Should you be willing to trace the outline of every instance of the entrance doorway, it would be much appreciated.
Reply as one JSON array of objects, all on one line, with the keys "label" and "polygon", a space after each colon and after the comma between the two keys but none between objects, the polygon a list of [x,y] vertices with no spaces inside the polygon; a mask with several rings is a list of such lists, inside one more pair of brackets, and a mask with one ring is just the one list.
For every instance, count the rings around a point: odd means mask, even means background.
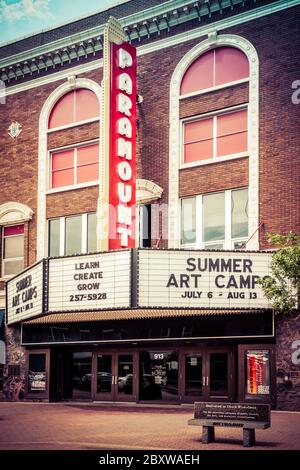
[{"label": "entrance doorway", "polygon": [[234,351],[230,348],[215,348],[196,352],[184,351],[181,354],[181,363],[184,364],[181,389],[183,402],[206,401],[234,401],[235,380],[234,367]]},{"label": "entrance doorway", "polygon": [[153,401],[159,400],[165,402],[178,402],[179,382],[179,356],[178,351],[142,351],[139,355],[139,400],[142,401],[148,400]]},{"label": "entrance doorway", "polygon": [[104,350],[89,351],[55,350],[51,352],[50,397],[51,401],[70,400],[88,401],[147,402],[176,403],[192,403],[196,401],[235,401],[235,347],[213,347],[215,348],[175,349]]},{"label": "entrance doorway", "polygon": [[92,382],[92,352],[74,352],[57,350],[51,352],[50,383],[50,401],[74,400],[78,400],[82,401],[91,400]]},{"label": "entrance doorway", "polygon": [[94,381],[93,396],[95,400],[104,401],[104,400],[113,401],[137,401],[137,352],[125,352],[103,352],[95,353],[93,359]]}]

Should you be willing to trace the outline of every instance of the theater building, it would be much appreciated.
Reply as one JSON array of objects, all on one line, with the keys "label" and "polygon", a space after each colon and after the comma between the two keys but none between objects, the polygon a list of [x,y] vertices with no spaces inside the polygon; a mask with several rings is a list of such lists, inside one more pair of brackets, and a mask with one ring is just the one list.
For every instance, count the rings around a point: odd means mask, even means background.
[{"label": "theater building", "polygon": [[[0,129],[0,215],[1,237],[0,326],[0,391],[3,400],[75,401],[161,403],[181,404],[207,400],[272,404],[273,409],[300,410],[300,318],[297,310],[284,317],[277,317],[260,289],[259,279],[269,275],[272,249],[267,240],[267,233],[300,232],[299,139],[299,78],[300,1],[217,0],[203,1],[128,0],[106,11],[0,46],[1,112]],[[106,212],[105,200],[117,209],[114,236],[105,237],[114,215]],[[111,69],[104,54],[109,40],[113,43]],[[114,86],[117,102],[106,98]]]}]

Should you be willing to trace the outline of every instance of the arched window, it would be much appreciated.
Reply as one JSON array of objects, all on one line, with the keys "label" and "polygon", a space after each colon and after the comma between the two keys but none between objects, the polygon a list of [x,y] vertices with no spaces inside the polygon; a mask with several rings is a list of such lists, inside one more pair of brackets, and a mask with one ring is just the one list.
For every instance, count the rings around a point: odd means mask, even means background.
[{"label": "arched window", "polygon": [[[247,105],[230,106],[231,102],[225,109],[221,97],[216,95],[214,99],[215,105],[215,110],[205,114],[200,113],[192,117],[182,120],[183,130],[183,157],[181,162],[183,166],[215,162],[225,158],[248,156],[248,112]],[[182,101],[187,100],[189,95],[211,93],[217,88],[236,85],[249,79],[249,61],[245,54],[237,48],[224,46],[210,50],[201,55],[189,66],[182,79],[180,92]]]},{"label": "arched window", "polygon": [[[75,145],[69,145],[51,150],[50,151],[48,190],[56,190],[69,189],[94,183],[98,181],[99,155],[99,143],[93,139],[89,142],[79,142]],[[53,135],[56,130],[91,122],[100,119],[99,101],[97,96],[92,90],[85,88],[79,88],[68,92],[61,97],[56,103],[51,111],[48,123],[48,132],[51,131]]]},{"label": "arched window", "polygon": [[88,89],[80,88],[71,91],[62,96],[55,105],[50,115],[48,129],[54,129],[71,125],[99,118],[100,114],[99,103],[98,99],[94,92]]},{"label": "arched window", "polygon": [[[232,249],[244,247],[246,242],[247,249],[259,249],[258,228],[259,151],[258,119],[259,103],[259,62],[256,50],[250,42],[241,36],[229,34],[219,34],[215,31],[185,54],[175,68],[170,85],[169,171],[169,207],[168,242],[169,248],[177,248],[181,246],[197,248],[215,248]],[[181,201],[181,215],[173,210]],[[198,191],[195,183],[199,177]],[[234,159],[238,161],[226,162]]]},{"label": "arched window", "polygon": [[[234,46],[216,45],[214,49],[210,47],[194,57],[183,74],[178,92],[181,145],[181,157],[179,165],[180,181],[183,188],[187,178],[185,170],[193,167],[249,157],[249,124],[251,115],[248,109],[249,91],[250,63],[244,51]],[[225,183],[221,191],[212,192],[210,187],[199,186],[199,193],[189,194],[183,189],[181,200],[181,246],[205,249],[242,249],[249,235],[248,194],[247,179],[245,175],[244,185],[233,176],[229,184]],[[198,169],[198,175],[206,174],[208,179],[214,178],[214,169],[204,169],[203,173]],[[230,86],[230,90],[222,90]],[[222,170],[226,173],[226,165]],[[216,171],[220,171],[220,167],[216,167]]]},{"label": "arched window", "polygon": [[238,81],[247,79],[249,76],[249,64],[248,59],[243,52],[238,49],[231,47],[219,47],[203,54],[193,62],[184,75],[181,85],[181,95],[200,92],[209,89],[233,83]]}]

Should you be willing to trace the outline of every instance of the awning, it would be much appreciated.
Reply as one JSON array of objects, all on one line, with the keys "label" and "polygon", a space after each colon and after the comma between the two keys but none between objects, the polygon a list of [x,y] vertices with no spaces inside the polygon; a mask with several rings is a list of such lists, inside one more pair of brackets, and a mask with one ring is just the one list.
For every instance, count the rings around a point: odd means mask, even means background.
[{"label": "awning", "polygon": [[99,311],[87,312],[65,313],[48,314],[25,322],[28,325],[54,324],[63,323],[88,322],[118,320],[126,320],[159,318],[176,317],[198,316],[229,315],[254,314],[260,314],[266,312],[266,309],[251,309],[247,310],[239,309],[168,309],[129,309],[127,310],[117,310]]}]

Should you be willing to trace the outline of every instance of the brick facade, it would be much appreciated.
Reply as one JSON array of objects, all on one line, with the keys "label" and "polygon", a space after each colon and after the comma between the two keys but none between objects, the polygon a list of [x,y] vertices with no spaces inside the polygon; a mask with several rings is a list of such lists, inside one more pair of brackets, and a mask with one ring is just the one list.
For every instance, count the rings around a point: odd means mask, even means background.
[{"label": "brick facade", "polygon": [[[290,9],[284,17],[280,12],[223,31],[227,34],[238,34],[249,40],[256,48],[260,62],[260,124],[259,128],[260,144],[259,167],[260,219],[265,224],[260,236],[260,249],[268,248],[265,235],[269,232],[283,233],[290,230],[299,231],[300,188],[297,182],[299,172],[298,145],[298,137],[295,131],[298,120],[298,107],[291,102],[291,83],[298,78],[296,45],[299,36],[295,19],[295,9]],[[148,179],[160,185],[164,190],[162,203],[168,203],[168,147],[169,83],[176,64],[193,46],[202,40],[199,39],[141,56],[138,60],[138,91],[144,98],[143,104],[138,106],[137,151],[137,177]],[[29,206],[36,212],[35,189],[37,186],[38,122],[41,109],[49,94],[63,82],[59,81],[7,97],[6,113],[0,124],[0,132],[2,136],[1,148],[3,153],[0,177],[3,182],[0,197],[0,202],[5,203],[12,198]],[[229,88],[216,93],[217,108],[247,102],[248,97],[246,87],[242,83],[234,92]],[[202,98],[184,100],[180,116],[184,117],[210,111],[214,108],[212,98],[208,95]],[[82,138],[86,140],[97,136],[97,123],[83,127],[79,132],[70,129],[65,139],[67,143],[74,143]],[[240,161],[233,170],[233,161],[223,164],[217,171],[222,180],[222,184],[218,183],[218,176],[214,176],[217,188],[228,189],[232,187],[234,177],[230,177],[228,188],[224,182],[224,175],[232,171],[237,174],[241,170]],[[24,126],[21,135],[14,141],[7,135],[7,128],[13,120],[17,120]],[[60,131],[49,135],[49,147],[55,147],[63,141]],[[197,178],[207,179],[208,167],[198,167],[193,171]],[[34,253],[34,245],[36,229],[34,219],[31,224],[30,237],[30,251]],[[79,75],[101,82],[101,75],[97,70]],[[281,39],[274,54],[271,38],[277,37]],[[246,173],[237,184],[242,186],[248,183]],[[20,155],[22,159],[22,172],[18,171]],[[205,191],[214,191],[213,187],[205,186]],[[11,179],[17,184],[12,192]],[[184,188],[184,175],[179,187]],[[222,93],[223,97],[219,105],[218,97]],[[190,169],[187,177],[193,176]],[[288,57],[296,57],[293,59],[283,60]],[[289,56],[284,52],[289,50]],[[278,110],[281,116],[278,120]]]},{"label": "brick facade", "polygon": [[[260,249],[268,248],[267,233],[300,232],[299,136],[296,131],[299,121],[299,107],[291,102],[292,82],[299,79],[300,8],[295,7],[224,29],[219,33],[239,35],[250,41],[257,50],[259,61],[259,219],[264,224],[260,234]],[[32,221],[25,225],[25,265],[31,265],[36,261],[38,160],[39,120],[42,107],[49,96],[65,79],[9,95],[0,121],[1,151],[0,182],[0,205],[10,201],[20,202],[29,206],[34,212]],[[168,204],[169,152],[169,116],[170,82],[176,65],[191,48],[205,39],[207,35],[169,47],[156,50],[138,57],[138,93],[143,96],[143,103],[137,106],[137,177],[152,181],[164,189],[160,204]],[[180,170],[179,183],[179,195],[183,197],[248,186],[248,157]],[[277,330],[278,353],[277,362],[278,390],[278,408],[283,409],[300,409],[300,379],[290,374],[300,369],[290,364],[291,341],[299,339],[300,321],[296,318],[278,321]],[[182,100],[180,107],[180,117],[185,118],[249,102],[248,84],[244,83],[208,94]],[[46,217],[50,218],[97,211],[98,185],[86,188],[49,194],[46,199]],[[8,399],[22,398],[22,387],[20,383],[24,378],[24,350],[20,347],[19,329],[12,328],[7,330],[6,337],[9,362],[21,363],[21,374],[19,379],[9,378],[5,391]],[[95,122],[67,130],[53,132],[48,135],[48,150],[94,139],[99,137],[99,123]],[[148,7],[148,2],[133,1],[114,10],[121,17],[133,12],[138,3]],[[14,119],[22,125],[22,132],[16,139],[12,139],[6,130]],[[102,68],[77,75],[101,83]],[[183,24],[171,29],[170,34],[181,33],[200,25],[196,20],[189,25]],[[54,30],[44,35],[47,41],[76,30],[75,22],[65,33]],[[21,42],[11,46],[12,54],[22,50],[25,44]],[[160,225],[166,228],[167,218],[160,216]],[[2,56],[6,55],[8,46],[2,49]],[[168,246],[165,240],[160,244],[161,248]],[[151,5],[162,3],[152,0]],[[157,242],[157,238],[152,241],[153,247]],[[168,36],[165,31],[160,38]],[[101,20],[106,21],[106,12]],[[228,18],[234,14],[226,12]]]}]

